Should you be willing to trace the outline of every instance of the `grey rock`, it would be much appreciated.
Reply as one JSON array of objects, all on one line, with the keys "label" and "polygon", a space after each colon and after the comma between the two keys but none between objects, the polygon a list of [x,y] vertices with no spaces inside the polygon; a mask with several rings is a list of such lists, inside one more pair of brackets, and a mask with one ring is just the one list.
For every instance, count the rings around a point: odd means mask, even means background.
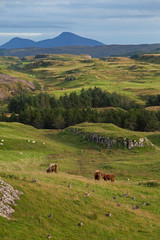
[{"label": "grey rock", "polygon": [[0,216],[4,217],[8,219],[10,219],[12,214],[13,214],[14,210],[11,205],[16,205],[15,201],[18,200],[19,200],[19,195],[24,193],[15,189],[10,185],[5,182],[1,179],[0,180],[0,191],[1,195],[0,204]]},{"label": "grey rock", "polygon": [[73,128],[67,130],[73,133],[74,134],[79,135],[83,138],[81,139],[85,139],[89,142],[94,142],[100,145],[102,145],[106,147],[107,148],[111,148],[115,146],[120,147],[124,147],[124,149],[131,149],[135,147],[143,147],[145,142],[147,143],[148,140],[148,142],[150,141],[146,138],[139,138],[139,140],[138,141],[134,139],[132,140],[128,138],[119,137],[119,138],[106,137],[99,135],[96,133],[90,133],[84,132],[79,129]]}]

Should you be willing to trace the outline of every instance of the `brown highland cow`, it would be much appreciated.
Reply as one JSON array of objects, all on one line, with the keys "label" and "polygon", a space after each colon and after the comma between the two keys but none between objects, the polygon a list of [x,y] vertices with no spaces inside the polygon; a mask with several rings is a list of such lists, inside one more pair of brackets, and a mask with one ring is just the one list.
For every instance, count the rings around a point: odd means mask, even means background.
[{"label": "brown highland cow", "polygon": [[95,181],[96,180],[100,180],[101,176],[101,172],[98,170],[96,170],[94,174]]},{"label": "brown highland cow", "polygon": [[110,182],[114,182],[114,177],[116,177],[112,174],[101,174],[103,178],[105,181],[110,180],[112,181]]},{"label": "brown highland cow", "polygon": [[47,169],[47,173],[53,172],[58,173],[58,165],[54,164],[50,164],[49,168]]}]

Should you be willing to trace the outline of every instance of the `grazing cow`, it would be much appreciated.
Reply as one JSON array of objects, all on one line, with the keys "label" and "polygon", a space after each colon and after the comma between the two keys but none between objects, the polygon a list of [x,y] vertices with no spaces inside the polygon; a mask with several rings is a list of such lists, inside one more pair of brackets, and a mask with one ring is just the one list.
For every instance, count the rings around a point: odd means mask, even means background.
[{"label": "grazing cow", "polygon": [[58,173],[58,165],[54,164],[50,164],[49,168],[47,169],[47,173],[53,172]]},{"label": "grazing cow", "polygon": [[100,180],[101,176],[101,172],[98,170],[96,170],[94,174],[95,181],[96,180]]},{"label": "grazing cow", "polygon": [[116,177],[112,174],[101,174],[104,180],[104,181],[111,180],[112,183],[114,181],[114,177]]}]

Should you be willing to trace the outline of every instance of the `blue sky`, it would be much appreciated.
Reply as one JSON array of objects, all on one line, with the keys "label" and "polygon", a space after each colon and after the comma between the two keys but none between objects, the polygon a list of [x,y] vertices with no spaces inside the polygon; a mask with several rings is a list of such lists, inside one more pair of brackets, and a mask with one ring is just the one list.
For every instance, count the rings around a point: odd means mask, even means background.
[{"label": "blue sky", "polygon": [[128,44],[151,43],[160,43],[160,0],[0,0],[0,45],[14,37],[28,38],[36,41],[49,38],[53,38],[63,32],[72,32],[81,36],[94,39],[102,42],[106,44]]}]

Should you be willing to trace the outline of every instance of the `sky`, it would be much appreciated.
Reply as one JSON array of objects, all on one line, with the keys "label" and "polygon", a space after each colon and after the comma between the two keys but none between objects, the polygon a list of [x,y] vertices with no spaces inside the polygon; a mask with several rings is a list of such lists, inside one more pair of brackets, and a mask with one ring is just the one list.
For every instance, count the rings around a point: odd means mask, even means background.
[{"label": "sky", "polygon": [[94,39],[106,44],[130,44],[153,43],[160,43],[160,0],[0,0],[0,45],[15,37],[18,37],[30,39],[37,41],[50,38],[54,38],[63,32],[71,32],[83,37]]}]

